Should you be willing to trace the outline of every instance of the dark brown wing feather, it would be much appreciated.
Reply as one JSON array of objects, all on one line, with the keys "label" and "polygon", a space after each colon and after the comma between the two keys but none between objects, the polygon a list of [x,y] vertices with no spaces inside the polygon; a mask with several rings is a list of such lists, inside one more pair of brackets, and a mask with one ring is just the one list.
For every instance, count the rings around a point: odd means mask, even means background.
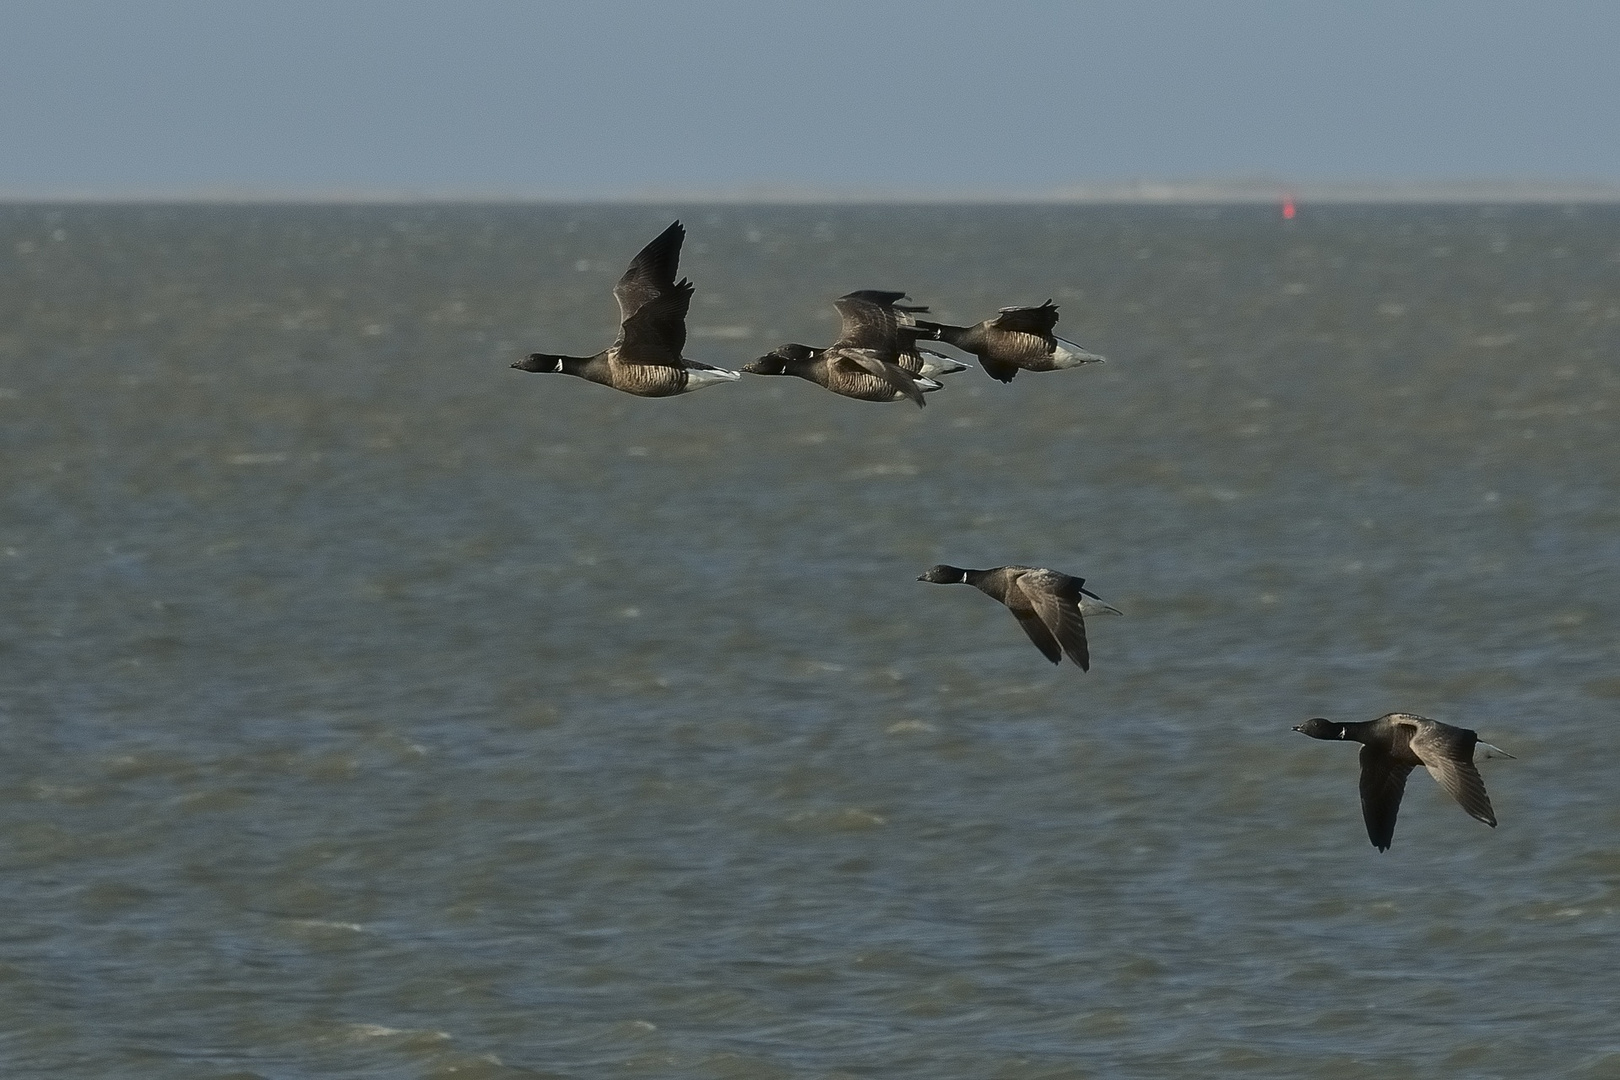
[{"label": "dark brown wing feather", "polygon": [[842,328],[837,344],[854,348],[871,349],[888,354],[900,351],[899,329],[901,325],[900,317],[892,307],[875,303],[854,294],[837,299],[834,304],[842,319]]},{"label": "dark brown wing feather", "polygon": [[1001,309],[1000,314],[989,324],[994,328],[1007,331],[1036,334],[1045,337],[1051,336],[1058,319],[1058,308],[1049,300],[1043,305],[1032,307],[1013,307]]},{"label": "dark brown wing feather", "polygon": [[1063,652],[1059,642],[1039,616],[1034,611],[1021,611],[1014,609],[1013,613],[1030,639],[1053,664],[1061,663]]},{"label": "dark brown wing feather", "polygon": [[1384,752],[1374,747],[1364,745],[1360,753],[1360,794],[1363,813],[1369,839],[1382,852],[1391,846],[1397,817],[1408,775],[1414,766],[1398,762]]},{"label": "dark brown wing feather", "polygon": [[1083,618],[1079,606],[1079,579],[1053,572],[1037,570],[1022,574],[1015,583],[1034,608],[1037,615],[1074,663],[1085,671],[1089,671],[1089,652]]},{"label": "dark brown wing feather", "polygon": [[675,277],[685,230],[680,222],[676,221],[641,250],[633,259],[615,286],[613,291],[619,306],[621,324],[635,314],[643,305],[675,288]]},{"label": "dark brown wing feather", "polygon": [[686,339],[686,318],[694,286],[683,280],[666,293],[646,302],[622,324],[618,338],[614,345],[615,359],[626,363],[671,365],[680,363]]},{"label": "dark brown wing feather", "polygon": [[1473,731],[1432,721],[1417,724],[1409,744],[1411,750],[1445,791],[1455,799],[1471,817],[1495,827],[1497,823],[1481,777],[1472,760],[1477,737]]},{"label": "dark brown wing feather", "polygon": [[914,306],[902,305],[898,302],[909,298],[906,293],[886,290],[857,290],[846,295],[841,299],[859,299],[907,313],[924,312],[930,310],[925,306]]},{"label": "dark brown wing feather", "polygon": [[824,354],[829,362],[853,366],[883,380],[921,407],[925,406],[922,390],[918,387],[916,375],[883,358],[877,351],[834,346]]},{"label": "dark brown wing feather", "polygon": [[1005,383],[1010,383],[1020,370],[1015,364],[999,362],[980,355],[979,360],[982,367],[989,376]]}]

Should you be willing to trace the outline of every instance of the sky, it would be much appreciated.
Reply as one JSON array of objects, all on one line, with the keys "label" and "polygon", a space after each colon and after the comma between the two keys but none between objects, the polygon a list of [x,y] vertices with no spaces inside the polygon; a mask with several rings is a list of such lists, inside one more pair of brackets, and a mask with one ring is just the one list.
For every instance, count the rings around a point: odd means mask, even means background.
[{"label": "sky", "polygon": [[1267,178],[1289,181],[1620,181],[1620,4],[1607,0],[1351,0],[1321,3],[1250,0],[976,0],[785,3],[772,0],[457,0],[0,0],[0,196],[249,194],[295,196],[389,194],[613,198],[663,192],[811,191],[1028,193],[1116,181]]}]

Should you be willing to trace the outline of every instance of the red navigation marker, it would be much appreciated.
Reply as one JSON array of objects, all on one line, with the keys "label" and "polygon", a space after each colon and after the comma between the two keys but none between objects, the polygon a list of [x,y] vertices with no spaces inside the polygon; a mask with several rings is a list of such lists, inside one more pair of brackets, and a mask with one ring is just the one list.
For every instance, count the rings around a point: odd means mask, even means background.
[{"label": "red navigation marker", "polygon": [[1286,220],[1291,220],[1295,217],[1296,213],[1295,201],[1291,195],[1285,195],[1283,199],[1282,208],[1282,217]]}]

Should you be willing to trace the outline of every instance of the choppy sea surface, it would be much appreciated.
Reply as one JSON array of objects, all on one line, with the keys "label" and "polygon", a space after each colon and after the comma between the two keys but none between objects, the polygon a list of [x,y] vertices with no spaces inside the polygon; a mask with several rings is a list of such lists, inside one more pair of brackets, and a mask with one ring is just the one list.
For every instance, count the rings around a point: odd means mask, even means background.
[{"label": "choppy sea surface", "polygon": [[[1273,208],[7,207],[0,215],[0,1068],[15,1077],[1105,1078],[1620,1077],[1620,209],[1306,206],[1288,223]],[[507,367],[528,350],[591,353],[616,330],[611,286],[634,251],[679,215],[690,229],[681,270],[696,282],[688,356],[736,367],[781,341],[830,342],[833,297],[856,288],[901,288],[949,322],[1054,298],[1066,333],[1110,363],[994,384],[974,366],[918,408],[845,401],[799,380],[758,378],[661,401]],[[1464,725],[1517,756],[1482,768],[1501,827],[1471,821],[1421,770],[1412,776],[1392,851],[1374,851],[1359,819],[1356,751],[1291,732],[1307,716],[1364,720],[1397,709]],[[936,561],[976,567],[1023,561],[1077,573],[1126,617],[1091,619],[1092,671],[1047,665],[1004,609],[973,591],[914,580]]]}]

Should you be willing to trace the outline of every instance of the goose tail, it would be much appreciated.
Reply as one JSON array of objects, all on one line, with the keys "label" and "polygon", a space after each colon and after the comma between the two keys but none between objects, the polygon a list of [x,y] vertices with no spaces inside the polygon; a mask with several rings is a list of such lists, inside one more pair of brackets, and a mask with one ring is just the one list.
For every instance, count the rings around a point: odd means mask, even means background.
[{"label": "goose tail", "polygon": [[741,376],[738,371],[721,368],[699,362],[687,360],[684,364],[687,374],[687,392],[722,383],[739,381]]}]

